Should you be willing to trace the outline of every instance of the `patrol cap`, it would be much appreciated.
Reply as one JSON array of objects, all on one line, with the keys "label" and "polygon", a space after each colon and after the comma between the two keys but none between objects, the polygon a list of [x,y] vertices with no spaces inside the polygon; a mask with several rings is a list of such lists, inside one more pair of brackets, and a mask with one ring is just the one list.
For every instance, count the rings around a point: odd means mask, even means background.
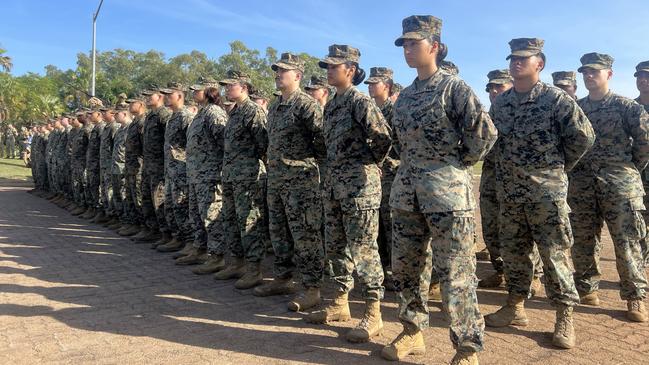
[{"label": "patrol cap", "polygon": [[95,111],[99,111],[102,106],[103,108],[103,103],[99,98],[92,96],[88,101],[90,112]]},{"label": "patrol cap", "polygon": [[286,70],[298,70],[304,72],[305,65],[303,60],[298,56],[294,54],[286,52],[281,54],[280,60],[271,65],[272,70],[276,72],[279,68]]},{"label": "patrol cap", "polygon": [[341,45],[333,44],[328,49],[329,53],[326,57],[318,62],[319,67],[323,68],[327,68],[329,64],[336,65],[342,64],[348,62],[352,62],[359,63],[361,54],[357,48],[347,45]]},{"label": "patrol cap", "polygon": [[139,102],[143,103],[145,102],[144,98],[145,97],[141,95],[138,95],[134,96],[125,100],[125,102],[130,104],[131,103]]},{"label": "patrol cap", "polygon": [[490,85],[494,84],[497,85],[502,85],[514,82],[508,69],[501,69],[499,70],[494,70],[490,71],[487,75],[488,79],[488,82],[486,86],[486,91],[489,92]]},{"label": "patrol cap", "polygon": [[430,15],[412,15],[402,20],[402,35],[395,40],[394,44],[399,47],[401,47],[406,39],[420,40],[432,37],[439,41],[441,37],[442,20]]},{"label": "patrol cap", "polygon": [[160,87],[156,84],[150,84],[146,90],[142,91],[142,95],[147,96],[148,96],[159,93]]},{"label": "patrol cap", "polygon": [[644,62],[640,62],[636,67],[636,72],[634,73],[634,77],[638,77],[641,72],[645,72],[649,73],[649,61],[642,61]]},{"label": "patrol cap", "polygon": [[363,83],[367,84],[371,84],[381,82],[391,81],[393,78],[393,70],[389,68],[385,67],[371,67],[370,70],[370,77]]},{"label": "patrol cap", "polygon": [[614,58],[609,55],[592,52],[583,55],[580,59],[581,64],[583,65],[576,70],[581,73],[587,68],[595,69],[596,70],[611,69],[614,61]]},{"label": "patrol cap", "polygon": [[204,90],[205,89],[209,87],[218,87],[219,85],[218,81],[211,77],[204,77],[200,76],[197,83],[189,87],[189,90],[196,91]]},{"label": "patrol cap", "polygon": [[252,100],[265,99],[263,100],[269,101],[270,99],[267,93],[262,90],[256,90],[255,93],[254,93],[249,96]]},{"label": "patrol cap", "polygon": [[313,90],[323,88],[327,88],[328,86],[327,79],[326,77],[318,76],[312,76],[308,84],[304,87],[306,91],[307,90]]},{"label": "patrol cap", "polygon": [[508,60],[514,56],[521,57],[530,57],[541,53],[544,45],[544,40],[537,38],[515,38],[517,39],[512,39],[509,43],[511,51],[510,55],[505,58]]},{"label": "patrol cap", "polygon": [[180,92],[184,93],[186,91],[186,87],[182,84],[178,82],[171,82],[166,86],[168,87],[160,89],[160,93],[165,94],[171,94],[175,92]]},{"label": "patrol cap", "polygon": [[440,63],[439,67],[450,74],[454,75],[458,75],[459,73],[459,69],[453,62],[445,60],[444,60]]},{"label": "patrol cap", "polygon": [[251,80],[249,75],[241,71],[237,70],[229,70],[226,74],[226,78],[220,81],[219,82],[220,85],[225,85],[238,83],[240,82],[251,83]]},{"label": "patrol cap", "polygon": [[128,111],[129,109],[129,104],[124,102],[122,103],[118,103],[115,108],[115,111],[119,112],[122,111]]},{"label": "patrol cap", "polygon": [[552,73],[553,83],[556,86],[571,86],[576,85],[576,73],[573,71],[558,71]]}]

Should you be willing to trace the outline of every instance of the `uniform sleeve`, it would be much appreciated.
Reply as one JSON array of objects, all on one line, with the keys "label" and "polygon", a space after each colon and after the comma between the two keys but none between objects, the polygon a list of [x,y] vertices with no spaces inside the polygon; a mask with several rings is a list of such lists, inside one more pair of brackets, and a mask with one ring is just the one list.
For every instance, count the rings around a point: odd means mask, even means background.
[{"label": "uniform sleeve", "polygon": [[366,141],[376,163],[381,164],[389,152],[391,145],[391,130],[380,111],[373,101],[363,98],[358,100],[355,104],[353,117],[363,128],[366,135]]},{"label": "uniform sleeve", "polygon": [[469,87],[464,82],[460,82],[451,94],[453,107],[451,113],[457,115],[451,115],[456,119],[462,135],[461,153],[464,164],[468,166],[473,165],[482,160],[493,146],[497,138],[498,133],[490,116],[484,109],[478,98]]},{"label": "uniform sleeve", "polygon": [[322,110],[315,100],[308,99],[304,104],[301,111],[301,117],[312,136],[312,142],[314,157],[319,160],[326,158],[326,149],[323,130],[323,117]]},{"label": "uniform sleeve", "polygon": [[625,122],[633,139],[632,156],[633,161],[638,171],[644,170],[649,162],[649,115],[642,106],[633,102],[627,110],[625,117]]},{"label": "uniform sleeve", "polygon": [[209,133],[215,140],[219,141],[224,138],[224,129],[227,122],[227,115],[224,111],[220,110],[213,111],[209,111],[206,115],[207,121],[206,125]]},{"label": "uniform sleeve", "polygon": [[260,107],[256,108],[251,121],[250,128],[252,137],[255,144],[256,149],[262,160],[266,161],[266,155],[268,146],[267,121],[266,115]]},{"label": "uniform sleeve", "polygon": [[594,144],[595,138],[595,134],[591,124],[585,114],[575,101],[565,94],[559,95],[559,104],[556,117],[560,127],[561,139],[561,143],[565,157],[564,169],[569,172]]}]

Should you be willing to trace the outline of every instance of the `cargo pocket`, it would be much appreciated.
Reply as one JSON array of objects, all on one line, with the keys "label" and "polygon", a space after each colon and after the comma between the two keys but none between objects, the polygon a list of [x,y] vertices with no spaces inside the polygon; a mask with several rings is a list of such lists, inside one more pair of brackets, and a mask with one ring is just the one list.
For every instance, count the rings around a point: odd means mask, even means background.
[{"label": "cargo pocket", "polygon": [[629,203],[632,215],[633,222],[631,223],[632,228],[629,233],[630,235],[633,234],[635,239],[639,240],[645,238],[647,233],[646,230],[646,223],[644,220],[642,213],[646,208],[643,201],[643,197],[635,197],[629,199]]}]

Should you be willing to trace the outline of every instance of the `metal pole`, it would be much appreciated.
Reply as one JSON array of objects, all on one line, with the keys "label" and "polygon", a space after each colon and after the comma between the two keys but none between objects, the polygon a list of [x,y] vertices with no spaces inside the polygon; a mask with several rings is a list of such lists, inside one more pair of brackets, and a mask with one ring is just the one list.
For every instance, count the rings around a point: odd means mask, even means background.
[{"label": "metal pole", "polygon": [[93,98],[95,95],[96,68],[96,20],[104,0],[101,0],[97,9],[97,10],[93,15],[93,19],[92,42],[92,69],[91,90],[90,94]]}]

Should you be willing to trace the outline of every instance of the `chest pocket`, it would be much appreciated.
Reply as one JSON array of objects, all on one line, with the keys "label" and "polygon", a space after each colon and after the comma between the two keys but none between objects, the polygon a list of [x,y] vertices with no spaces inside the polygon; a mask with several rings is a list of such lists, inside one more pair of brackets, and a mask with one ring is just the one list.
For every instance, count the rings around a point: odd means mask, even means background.
[{"label": "chest pocket", "polygon": [[550,116],[539,115],[537,116],[524,116],[516,118],[512,127],[511,137],[514,139],[509,141],[517,148],[519,157],[523,159],[526,163],[538,168],[558,165],[563,163],[563,158],[560,153],[559,146],[560,142],[558,136],[560,132],[558,127]]},{"label": "chest pocket", "polygon": [[451,122],[443,106],[438,102],[432,102],[419,107],[411,113],[411,117],[416,125],[421,129],[428,144],[437,149],[442,148],[446,150],[457,147],[460,141],[460,133],[457,129]]},{"label": "chest pocket", "polygon": [[594,130],[596,134],[596,142],[601,145],[610,145],[619,144],[628,138],[628,132],[622,122],[622,116],[616,111],[609,109],[604,109],[596,112],[596,117],[590,119]]}]

